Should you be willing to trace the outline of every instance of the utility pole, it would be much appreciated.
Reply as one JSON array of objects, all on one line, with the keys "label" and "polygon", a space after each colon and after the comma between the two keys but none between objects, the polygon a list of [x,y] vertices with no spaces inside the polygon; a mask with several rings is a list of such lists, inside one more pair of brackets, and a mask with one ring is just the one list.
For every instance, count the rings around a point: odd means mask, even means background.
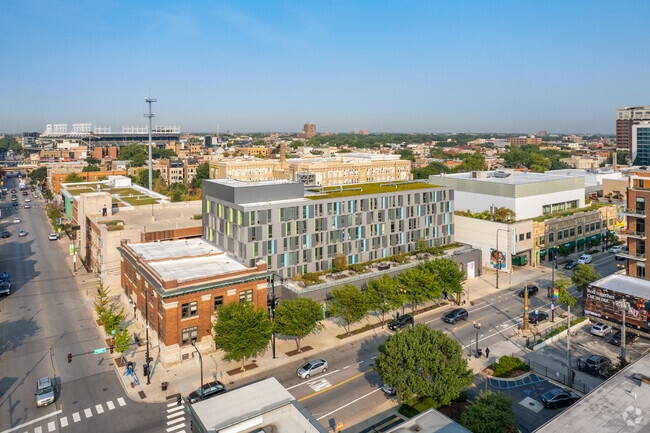
[{"label": "utility pole", "polygon": [[571,342],[570,338],[571,334],[571,305],[567,303],[567,309],[568,313],[567,324],[567,367],[568,371],[567,376],[567,381],[569,382],[569,386],[572,385],[572,365],[571,346]]},{"label": "utility pole", "polygon": [[152,108],[151,104],[154,102],[158,102],[156,98],[145,97],[145,101],[149,104],[149,110],[148,114],[144,114],[144,116],[149,118],[149,138],[148,142],[149,150],[148,148],[149,158],[148,165],[149,177],[149,181],[148,185],[150,190],[152,190],[152,118],[156,116],[152,112]]},{"label": "utility pole", "polygon": [[528,314],[529,304],[528,302],[529,300],[528,296],[527,283],[524,288],[524,305],[523,326],[523,330],[528,332],[529,328],[529,312]]},{"label": "utility pole", "polygon": [[621,339],[621,360],[625,362],[626,356],[626,311],[629,306],[629,304],[625,299],[621,299],[617,301],[616,300],[615,304],[619,311],[622,311],[622,318]]},{"label": "utility pole", "polygon": [[[274,311],[275,307],[276,299],[274,292],[274,274],[267,278],[271,288],[271,298],[267,302],[269,310],[269,317],[272,323],[274,322]],[[271,342],[272,348],[272,355],[273,359],[276,359],[276,353],[275,340],[276,338],[275,331],[272,331],[272,338]]]},{"label": "utility pole", "polygon": [[[510,229],[497,229],[496,232],[496,285],[496,289],[499,289],[499,271],[501,264],[501,259],[499,247],[499,232],[501,231],[505,231],[506,233],[510,233]],[[508,250],[506,250],[506,254],[508,254]]]},{"label": "utility pole", "polygon": [[149,336],[148,331],[149,327],[148,320],[148,289],[145,289],[145,320],[146,328],[145,326],[146,350],[146,359],[145,366],[148,386],[151,383],[150,380],[151,373],[149,364],[150,360],[149,345]]},{"label": "utility pole", "polygon": [[196,346],[195,342],[190,343],[195,349],[198,355],[199,355],[200,365],[200,374],[201,380],[199,390],[200,388],[200,399],[203,399],[203,372],[202,357],[200,353],[200,352]]}]

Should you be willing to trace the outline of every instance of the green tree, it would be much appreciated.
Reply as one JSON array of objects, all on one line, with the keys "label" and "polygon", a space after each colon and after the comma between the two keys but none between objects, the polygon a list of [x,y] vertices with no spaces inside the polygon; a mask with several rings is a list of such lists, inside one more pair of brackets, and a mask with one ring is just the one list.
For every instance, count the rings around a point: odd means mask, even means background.
[{"label": "green tree", "polygon": [[540,172],[544,172],[550,169],[552,163],[545,157],[539,153],[531,153],[529,157],[527,162],[527,166],[531,171]]},{"label": "green tree", "polygon": [[421,264],[417,267],[408,270],[401,273],[397,279],[397,283],[400,290],[402,300],[402,304],[407,303],[413,303],[418,304],[428,300],[438,298],[442,292],[442,287],[439,281],[436,281],[433,274]]},{"label": "green tree", "polygon": [[413,175],[414,179],[428,179],[430,175],[437,175],[441,173],[448,173],[450,172],[449,168],[440,162],[433,162],[427,166],[423,168],[417,168],[413,170]]},{"label": "green tree", "polygon": [[466,156],[460,166],[457,167],[456,171],[460,172],[475,171],[481,171],[486,170],[487,167],[485,163],[485,159],[483,155],[477,152],[470,155]]},{"label": "green tree", "polygon": [[399,156],[400,154],[400,159],[403,160],[415,161],[415,158],[413,153],[412,150],[408,149],[402,149],[398,151]]},{"label": "green tree", "polygon": [[500,432],[509,433],[513,433],[517,431],[514,415],[513,406],[513,401],[501,392],[497,393],[480,393],[480,396],[473,405],[467,407],[461,416],[461,424],[473,433],[496,433]]},{"label": "green tree", "polygon": [[[143,187],[148,188],[148,181],[149,177],[148,168],[141,168],[136,171],[135,183]],[[152,182],[161,177],[160,170],[152,170]]]},{"label": "green tree", "polygon": [[29,175],[31,182],[35,184],[43,182],[46,179],[47,175],[47,167],[43,166],[40,167],[32,171]]},{"label": "green tree", "polygon": [[441,330],[434,330],[424,324],[418,324],[412,329],[406,329],[389,337],[379,348],[380,354],[375,363],[375,369],[382,378],[383,382],[396,389],[396,394],[399,401],[405,403],[413,402],[416,398],[431,398],[434,402],[434,408],[446,405],[459,396],[462,391],[473,383],[474,377],[472,371],[467,368],[467,361],[463,357],[462,348],[458,342],[448,337]]},{"label": "green tree", "polygon": [[370,279],[367,283],[364,292],[365,299],[369,310],[377,313],[381,315],[382,325],[384,324],[385,314],[402,305],[400,302],[397,292],[397,284],[395,280],[385,273],[378,279]]},{"label": "green tree", "polygon": [[18,154],[22,153],[23,149],[22,145],[17,141],[16,141],[14,137],[12,137],[12,142],[10,145],[10,150],[16,154]]},{"label": "green tree", "polygon": [[571,254],[572,249],[563,245],[561,246],[560,246],[558,251],[559,255],[565,258]]},{"label": "green tree", "polygon": [[115,310],[115,304],[111,302],[100,316],[100,320],[102,321],[105,330],[108,335],[112,335],[113,331],[117,331],[121,324],[124,318],[124,311],[123,307],[116,315]]},{"label": "green tree", "polygon": [[65,183],[77,183],[85,181],[77,174],[75,173],[70,173],[65,179]]},{"label": "green tree", "polygon": [[339,271],[345,270],[347,267],[347,259],[345,255],[343,254],[336,254],[333,260],[333,264],[334,270]]},{"label": "green tree", "polygon": [[136,143],[131,143],[120,148],[120,155],[122,159],[131,161],[130,166],[135,167],[144,166],[148,159],[148,151],[146,146]]},{"label": "green tree", "polygon": [[494,209],[492,216],[492,220],[499,222],[507,222],[514,221],[516,216],[515,212],[508,208],[504,207],[500,207]]},{"label": "green tree", "polygon": [[84,167],[83,166],[82,172],[90,172],[101,171],[101,170],[98,166],[94,165],[88,165]]},{"label": "green tree", "polygon": [[216,347],[224,351],[223,360],[230,361],[241,360],[243,371],[246,359],[264,352],[267,347],[272,335],[272,324],[266,311],[262,308],[257,308],[249,302],[236,302],[221,306],[216,312],[216,322],[214,326],[214,339]]},{"label": "green tree", "polygon": [[104,286],[101,279],[96,287],[95,303],[94,301],[95,311],[97,312],[98,316],[102,316],[105,312],[109,303],[111,302],[109,295],[109,288]]},{"label": "green tree", "polygon": [[128,331],[128,327],[123,327],[122,329],[116,332],[114,339],[115,351],[122,353],[128,349],[131,342],[131,338]]},{"label": "green tree", "polygon": [[350,335],[350,325],[363,319],[368,314],[368,307],[363,293],[355,286],[350,284],[346,284],[342,286],[335,288],[330,292],[331,300],[327,302],[327,310],[329,314],[343,322],[345,331]]},{"label": "green tree", "polygon": [[456,294],[458,299],[463,292],[463,281],[465,280],[466,276],[458,263],[451,259],[441,258],[437,258],[431,261],[425,261],[422,265],[434,278],[440,285],[443,291],[450,293]]},{"label": "green tree", "polygon": [[574,269],[571,277],[571,281],[578,287],[576,288],[582,289],[586,285],[598,280],[602,278],[601,274],[595,272],[595,270],[593,266],[586,264],[578,264]]},{"label": "green tree", "polygon": [[101,160],[95,157],[91,156],[90,156],[85,159],[85,160],[88,164],[95,165],[97,165],[101,163]]},{"label": "green tree", "polygon": [[206,161],[206,163],[202,163],[197,166],[195,177],[192,181],[192,188],[197,189],[202,187],[202,181],[209,178],[209,165]]},{"label": "green tree", "polygon": [[298,351],[300,354],[300,345],[303,338],[312,333],[322,330],[324,327],[322,323],[324,316],[322,307],[315,301],[309,298],[303,298],[299,297],[290,301],[286,301],[281,304],[275,309],[274,320],[274,327],[275,331],[285,336],[290,337],[295,339]]}]

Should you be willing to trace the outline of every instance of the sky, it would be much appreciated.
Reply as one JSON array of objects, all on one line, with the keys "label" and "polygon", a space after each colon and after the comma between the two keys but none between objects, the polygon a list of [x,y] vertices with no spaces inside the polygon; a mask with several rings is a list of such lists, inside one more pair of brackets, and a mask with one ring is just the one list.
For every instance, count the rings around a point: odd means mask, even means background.
[{"label": "sky", "polygon": [[115,133],[124,125],[145,125],[146,96],[156,97],[154,125],[180,125],[182,131],[205,132],[296,132],[309,120],[315,123],[319,132],[346,132],[364,129],[374,132],[485,132],[523,133],[536,131],[614,134],[616,110],[623,106],[650,105],[650,57],[648,53],[650,1],[573,0],[519,1],[494,0],[364,1],[341,0],[323,1],[218,1],[80,1],[0,0],[0,132],[44,131],[47,123],[111,125]]}]

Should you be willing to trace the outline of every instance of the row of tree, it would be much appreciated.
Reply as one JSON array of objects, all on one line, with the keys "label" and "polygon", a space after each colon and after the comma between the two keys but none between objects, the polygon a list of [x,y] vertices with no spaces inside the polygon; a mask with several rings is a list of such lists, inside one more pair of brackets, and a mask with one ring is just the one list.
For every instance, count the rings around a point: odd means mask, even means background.
[{"label": "row of tree", "polygon": [[117,305],[110,299],[108,287],[104,287],[100,279],[97,289],[94,306],[99,318],[102,323],[107,335],[112,336],[115,348],[118,353],[123,353],[129,346],[131,342],[127,327],[123,323],[124,317],[124,309],[122,308],[116,312]]}]

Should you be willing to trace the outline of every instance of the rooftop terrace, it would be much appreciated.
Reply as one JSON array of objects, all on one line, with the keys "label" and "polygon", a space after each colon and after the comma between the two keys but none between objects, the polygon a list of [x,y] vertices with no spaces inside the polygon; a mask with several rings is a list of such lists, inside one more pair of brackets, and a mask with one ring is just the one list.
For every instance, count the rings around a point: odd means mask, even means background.
[{"label": "rooftop terrace", "polygon": [[422,182],[395,182],[393,183],[388,182],[384,183],[365,183],[340,186],[324,187],[321,189],[310,189],[305,191],[305,198],[316,200],[343,197],[375,194],[390,193],[400,191],[437,188],[440,186]]},{"label": "rooftop terrace", "polygon": [[111,181],[98,181],[96,182],[90,182],[68,183],[61,185],[62,189],[73,197],[78,197],[82,194],[89,193],[105,192],[110,193],[113,197],[113,203],[121,203],[126,206],[132,206],[149,205],[169,201],[167,197],[137,185],[116,187],[112,186]]}]

